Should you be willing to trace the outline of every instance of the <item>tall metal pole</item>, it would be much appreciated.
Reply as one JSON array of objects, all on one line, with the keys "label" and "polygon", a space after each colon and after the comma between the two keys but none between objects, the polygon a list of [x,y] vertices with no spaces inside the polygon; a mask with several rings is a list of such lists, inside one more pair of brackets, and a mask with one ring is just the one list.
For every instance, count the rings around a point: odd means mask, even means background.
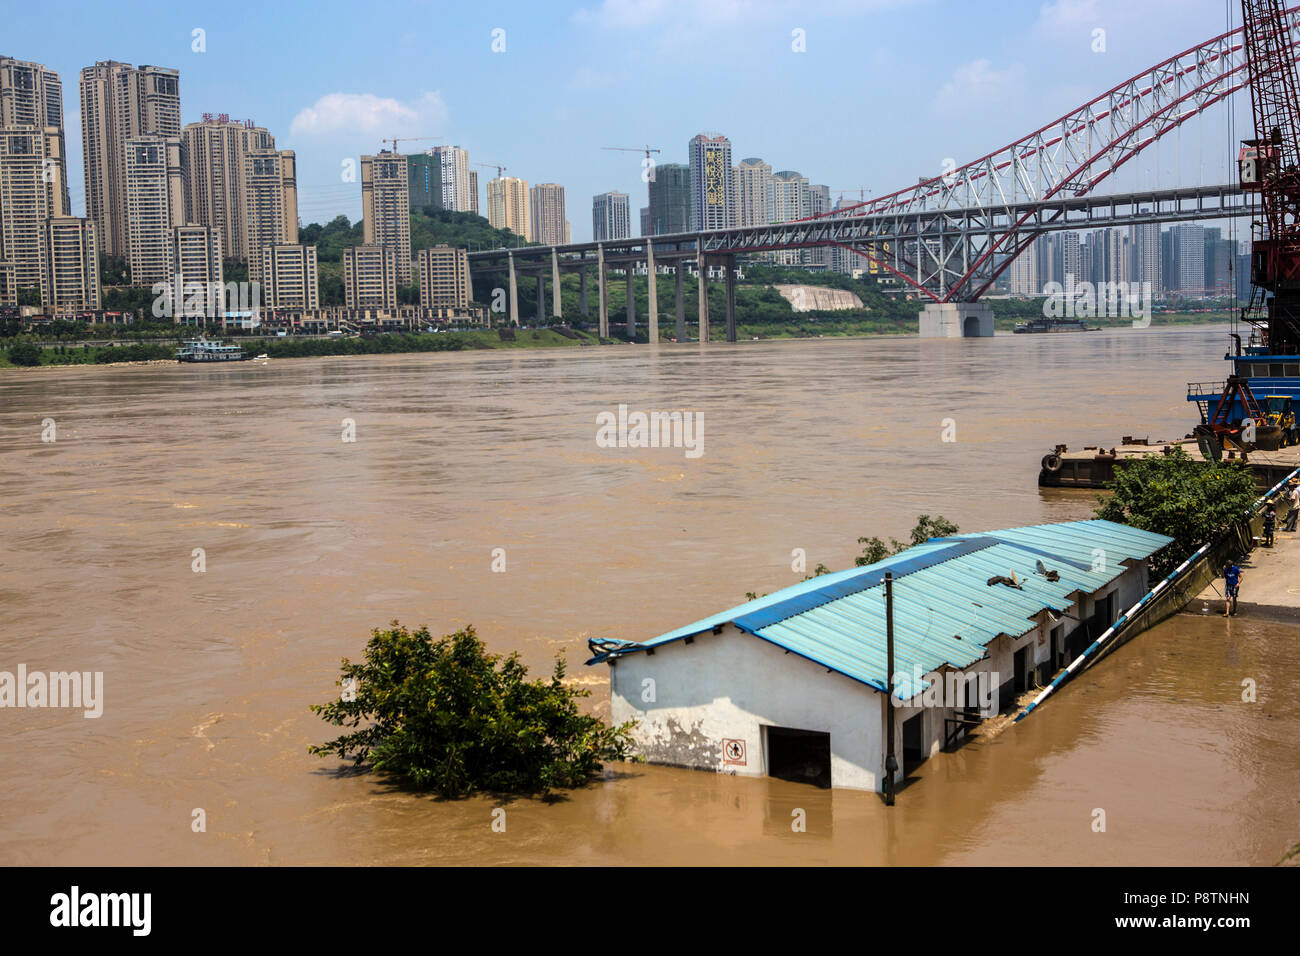
[{"label": "tall metal pole", "polygon": [[887,667],[887,680],[886,717],[885,802],[887,806],[893,806],[895,802],[895,773],[898,766],[895,753],[894,674],[895,667],[894,646],[892,572],[887,571],[884,578],[886,606]]}]

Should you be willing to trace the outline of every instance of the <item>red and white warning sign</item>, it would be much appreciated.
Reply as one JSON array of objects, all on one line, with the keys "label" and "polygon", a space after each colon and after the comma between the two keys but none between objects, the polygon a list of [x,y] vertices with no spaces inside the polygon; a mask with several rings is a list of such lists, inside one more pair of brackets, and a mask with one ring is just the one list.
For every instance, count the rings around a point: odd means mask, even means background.
[{"label": "red and white warning sign", "polygon": [[722,742],[723,746],[724,763],[731,765],[746,765],[746,741],[741,739],[724,738]]}]

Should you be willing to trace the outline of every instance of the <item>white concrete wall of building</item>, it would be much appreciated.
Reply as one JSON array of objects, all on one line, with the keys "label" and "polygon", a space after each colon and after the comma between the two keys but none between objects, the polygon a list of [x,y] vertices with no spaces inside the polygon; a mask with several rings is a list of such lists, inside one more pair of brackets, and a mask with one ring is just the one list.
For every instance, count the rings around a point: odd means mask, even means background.
[{"label": "white concrete wall of building", "polygon": [[[884,773],[885,694],[742,631],[728,623],[720,634],[698,634],[690,645],[683,640],[657,647],[654,654],[639,652],[622,656],[610,669],[612,722],[639,721],[632,734],[637,750],[651,762],[753,776],[768,774],[765,726],[773,726],[830,733],[832,787],[879,790]],[[1130,562],[1120,577],[1093,595],[1081,595],[1062,620],[1054,622],[1041,613],[1019,637],[1000,636],[989,643],[986,656],[961,673],[968,676],[986,674],[993,701],[985,716],[991,716],[1014,703],[1000,694],[1000,687],[1014,680],[1014,653],[1028,646],[1034,667],[1050,659],[1052,629],[1064,623],[1066,636],[1093,614],[1096,601],[1117,592],[1116,617],[1141,598],[1147,589],[1147,561]],[[943,748],[947,718],[957,715],[959,706],[926,706],[919,697],[895,710],[895,749],[900,768],[896,779],[903,781],[903,722],[919,713],[923,714],[922,749],[927,756],[937,755]],[[727,763],[723,751],[724,740],[745,741],[745,764]],[[653,681],[653,701],[642,699],[648,692],[647,680]]]},{"label": "white concrete wall of building", "polygon": [[[883,767],[882,748],[883,694],[845,676],[802,658],[727,624],[721,634],[704,633],[688,645],[682,640],[658,647],[653,655],[641,652],[620,657],[610,671],[612,722],[640,721],[632,736],[639,750],[649,761],[753,776],[767,775],[765,725],[830,733],[831,781],[834,787],[877,790]],[[747,763],[739,765],[725,763],[722,746],[726,738],[745,741]],[[646,679],[654,681],[655,702],[642,701]]]},{"label": "white concrete wall of building", "polygon": [[[998,675],[995,684],[1004,684],[1014,679],[1014,654],[1026,646],[1033,647],[1028,660],[1034,667],[1049,662],[1052,650],[1051,633],[1055,627],[1063,625],[1062,639],[1069,636],[1081,623],[1092,617],[1098,602],[1105,600],[1111,593],[1117,594],[1114,613],[1115,619],[1140,599],[1148,591],[1147,572],[1148,561],[1127,562],[1121,575],[1094,594],[1078,595],[1078,602],[1065,610],[1062,620],[1053,622],[1044,614],[1039,614],[1039,621],[1027,633],[1015,638],[1001,636],[988,644],[988,659],[979,666],[986,666]],[[1011,704],[1010,700],[998,699],[997,709],[1003,709]]]}]

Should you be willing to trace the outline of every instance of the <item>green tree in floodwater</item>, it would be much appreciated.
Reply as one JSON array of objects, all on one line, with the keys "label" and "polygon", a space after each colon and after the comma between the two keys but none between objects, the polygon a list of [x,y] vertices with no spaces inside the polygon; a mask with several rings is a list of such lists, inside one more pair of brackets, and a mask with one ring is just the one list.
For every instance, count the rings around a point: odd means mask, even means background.
[{"label": "green tree in floodwater", "polygon": [[602,761],[628,758],[632,721],[616,727],[579,711],[577,701],[590,692],[564,685],[564,662],[558,658],[550,680],[527,680],[527,670],[515,652],[505,657],[488,653],[472,626],[435,640],[424,627],[412,632],[394,621],[388,630],[374,629],[361,664],[342,661],[342,699],[310,709],[335,726],[361,727],[308,751],[319,756],[334,754],[454,799],[475,792],[546,794],[554,788],[580,786],[602,770]]},{"label": "green tree in floodwater", "polygon": [[1173,537],[1174,541],[1152,557],[1152,575],[1159,578],[1166,575],[1189,555],[1240,519],[1257,498],[1254,474],[1240,461],[1207,462],[1193,459],[1180,447],[1169,453],[1131,459],[1115,471],[1115,479],[1108,487],[1112,493],[1099,496],[1096,517]]},{"label": "green tree in floodwater", "polygon": [[876,563],[891,555],[925,542],[931,539],[951,536],[959,533],[958,526],[941,515],[932,518],[927,514],[920,514],[910,534],[910,541],[906,544],[891,537],[889,546],[879,537],[860,537],[857,542],[864,546],[862,554],[855,559],[856,566],[864,566]]}]

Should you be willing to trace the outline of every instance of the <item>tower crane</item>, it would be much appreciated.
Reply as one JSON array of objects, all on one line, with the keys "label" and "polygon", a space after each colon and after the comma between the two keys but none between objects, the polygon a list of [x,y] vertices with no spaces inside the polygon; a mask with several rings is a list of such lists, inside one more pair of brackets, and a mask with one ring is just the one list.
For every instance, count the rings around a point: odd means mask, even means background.
[{"label": "tower crane", "polygon": [[635,147],[631,148],[625,147],[612,147],[604,146],[600,148],[604,150],[617,151],[644,152],[646,161],[650,159],[652,153],[660,153],[661,149],[652,147],[647,145],[640,147]]},{"label": "tower crane", "polygon": [[497,178],[502,178],[507,168],[503,165],[492,163],[473,163],[472,165],[485,168],[493,168],[497,170]]},{"label": "tower crane", "polygon": [[863,184],[858,186],[838,188],[827,187],[832,195],[837,195],[842,199],[845,194],[855,191],[859,193],[859,202],[865,202],[865,193],[871,190]]},{"label": "tower crane", "polygon": [[426,141],[439,142],[441,138],[421,137],[402,137],[398,138],[382,138],[380,143],[391,144],[393,153],[397,153],[397,144],[401,142],[412,141]]}]

